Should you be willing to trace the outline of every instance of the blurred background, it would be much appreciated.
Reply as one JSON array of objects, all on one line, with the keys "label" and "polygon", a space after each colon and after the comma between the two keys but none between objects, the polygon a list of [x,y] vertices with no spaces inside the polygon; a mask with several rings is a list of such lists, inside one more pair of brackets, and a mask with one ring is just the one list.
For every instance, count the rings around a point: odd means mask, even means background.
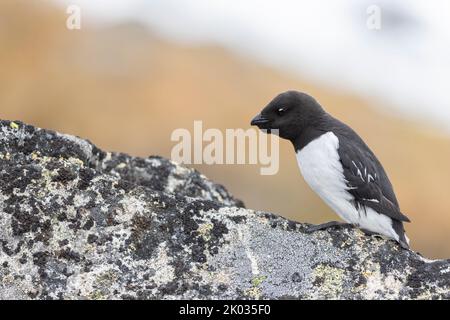
[{"label": "blurred background", "polygon": [[[311,1],[287,0],[277,1],[111,0],[0,0],[0,119],[20,120],[34,125],[84,137],[106,150],[124,152],[145,157],[153,154],[169,157],[174,143],[170,141],[171,132],[178,127],[193,130],[193,120],[203,120],[203,128],[248,128],[251,118],[277,94],[288,89],[296,89],[310,93],[331,113],[354,128],[377,154],[391,178],[402,209],[412,220],[406,227],[413,249],[430,258],[450,258],[450,98],[450,2],[437,0],[427,7],[425,1]],[[337,218],[307,186],[299,174],[293,149],[289,142],[281,141],[280,172],[273,176],[261,176],[256,165],[201,165],[195,167],[214,180],[224,185],[250,208],[274,212],[293,220],[318,223]],[[69,30],[66,26],[68,4],[77,4],[81,10],[81,30]],[[374,3],[381,9],[381,30],[372,30],[367,27],[367,9]]]}]

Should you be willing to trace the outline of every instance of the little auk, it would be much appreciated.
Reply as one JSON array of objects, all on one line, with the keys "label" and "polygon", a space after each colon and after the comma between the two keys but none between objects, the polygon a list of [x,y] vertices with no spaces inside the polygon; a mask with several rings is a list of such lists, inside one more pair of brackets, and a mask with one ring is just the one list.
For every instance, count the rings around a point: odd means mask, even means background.
[{"label": "little auk", "polygon": [[[288,91],[278,95],[251,121],[251,125],[255,125],[269,133],[273,130],[278,130],[277,134],[282,138],[291,141],[295,149],[297,161],[301,172],[305,180],[327,205],[349,224],[360,228],[368,234],[380,234],[396,240],[403,248],[409,248],[409,240],[405,233],[403,222],[411,222],[401,211],[392,186],[386,173],[378,159],[357,133],[345,124],[328,114],[314,98],[307,94],[296,91]],[[333,221],[310,227],[307,231],[312,232],[334,226],[345,224],[341,222]]]}]

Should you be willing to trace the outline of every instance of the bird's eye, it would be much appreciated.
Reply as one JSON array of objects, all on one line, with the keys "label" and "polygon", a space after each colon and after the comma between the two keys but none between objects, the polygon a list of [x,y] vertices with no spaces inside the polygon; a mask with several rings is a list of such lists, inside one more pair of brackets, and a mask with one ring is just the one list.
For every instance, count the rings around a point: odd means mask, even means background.
[{"label": "bird's eye", "polygon": [[285,108],[283,107],[281,107],[277,109],[277,111],[278,115],[282,115],[285,111]]}]

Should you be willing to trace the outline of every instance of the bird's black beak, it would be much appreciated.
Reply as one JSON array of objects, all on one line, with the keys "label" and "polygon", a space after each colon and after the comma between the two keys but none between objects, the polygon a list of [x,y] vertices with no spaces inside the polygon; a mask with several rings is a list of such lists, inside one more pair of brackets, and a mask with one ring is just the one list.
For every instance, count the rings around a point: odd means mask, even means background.
[{"label": "bird's black beak", "polygon": [[257,115],[257,116],[252,119],[251,124],[252,126],[255,125],[259,127],[264,124],[268,123],[269,121],[270,120],[266,118],[260,114]]}]

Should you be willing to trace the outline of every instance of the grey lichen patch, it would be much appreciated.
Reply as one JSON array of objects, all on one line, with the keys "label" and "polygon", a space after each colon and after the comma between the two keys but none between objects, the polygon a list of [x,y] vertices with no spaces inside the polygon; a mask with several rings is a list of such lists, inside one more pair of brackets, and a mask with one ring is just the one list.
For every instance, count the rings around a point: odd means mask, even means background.
[{"label": "grey lichen patch", "polygon": [[0,121],[0,299],[274,299],[278,298],[381,299],[450,299],[450,262],[445,260],[429,261],[413,252],[401,249],[395,242],[377,237],[368,237],[355,228],[338,228],[312,234],[305,233],[306,225],[284,219],[274,214],[244,209],[242,202],[231,196],[225,188],[212,182],[195,170],[186,168],[162,157],[136,158],[123,154],[104,152],[85,140],[40,129],[18,122]]},{"label": "grey lichen patch", "polygon": [[400,293],[403,287],[404,281],[402,273],[398,272],[397,274],[382,274],[380,270],[380,264],[374,264],[372,269],[364,272],[364,276],[366,277],[366,281],[365,285],[363,289],[364,296],[368,299],[375,299],[382,292],[387,299],[397,299],[401,297]]}]

